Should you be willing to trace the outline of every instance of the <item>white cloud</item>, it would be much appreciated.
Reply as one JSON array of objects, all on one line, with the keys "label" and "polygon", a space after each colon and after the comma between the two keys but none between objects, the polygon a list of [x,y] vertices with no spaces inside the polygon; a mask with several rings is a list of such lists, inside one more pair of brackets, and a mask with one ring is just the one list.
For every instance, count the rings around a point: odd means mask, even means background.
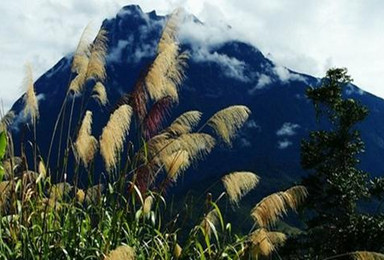
[{"label": "white cloud", "polygon": [[264,88],[272,83],[272,79],[267,75],[263,74],[260,74],[258,78],[257,85],[248,91],[251,95],[255,93],[256,91]]},{"label": "white cloud", "polygon": [[246,67],[246,63],[235,58],[228,56],[224,54],[219,54],[217,51],[211,52],[205,48],[201,48],[200,50],[194,51],[192,55],[192,59],[197,62],[213,62],[219,65],[221,69],[225,76],[236,79],[243,82],[248,82],[250,79],[244,74]]},{"label": "white cloud", "polygon": [[297,124],[296,124],[289,122],[285,122],[280,129],[277,130],[276,135],[279,136],[292,136],[296,134],[296,129],[297,129],[301,127]]},{"label": "white cloud", "polygon": [[286,139],[282,141],[278,141],[278,149],[285,149],[293,144],[292,143],[292,142]]},{"label": "white cloud", "polygon": [[276,65],[272,68],[272,71],[279,79],[282,83],[286,84],[290,82],[291,81],[301,81],[306,82],[304,78],[304,77],[298,74],[292,73],[286,68],[282,66]]},{"label": "white cloud", "polygon": [[[159,14],[168,13],[175,8],[182,6],[206,23],[211,25],[211,32],[202,32],[190,27],[190,34],[195,35],[195,39],[200,39],[211,44],[231,38],[240,39],[252,43],[265,54],[270,54],[275,62],[287,68],[321,77],[330,65],[347,67],[359,87],[384,97],[384,89],[379,82],[384,72],[384,53],[382,31],[384,27],[384,2],[380,0],[363,1],[359,0],[319,1],[295,0],[290,1],[276,0],[263,1],[259,0],[208,0],[140,0],[136,1],[118,0],[68,0],[64,1],[50,0],[39,1],[21,0],[5,0],[0,2],[1,23],[0,32],[2,36],[0,42],[0,50],[2,54],[2,61],[0,65],[0,97],[8,108],[21,94],[19,87],[23,74],[23,66],[27,60],[34,65],[35,75],[39,76],[55,64],[61,57],[74,50],[83,29],[90,20],[94,20],[96,29],[105,17],[113,17],[123,5],[139,3],[144,11],[151,11],[155,8]],[[227,25],[231,25],[232,29],[228,29]]]}]

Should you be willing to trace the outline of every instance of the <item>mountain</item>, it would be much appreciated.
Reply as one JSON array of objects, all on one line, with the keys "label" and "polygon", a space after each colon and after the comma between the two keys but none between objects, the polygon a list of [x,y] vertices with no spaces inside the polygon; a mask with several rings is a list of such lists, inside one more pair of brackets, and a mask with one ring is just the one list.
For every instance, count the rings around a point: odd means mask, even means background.
[{"label": "mountain", "polygon": [[[298,73],[276,64],[265,56],[251,44],[231,39],[230,34],[230,27],[218,30],[208,27],[191,15],[186,15],[180,29],[180,39],[183,49],[189,51],[191,56],[186,73],[187,77],[181,89],[179,105],[172,112],[169,121],[187,110],[199,110],[203,112],[203,121],[219,110],[230,105],[239,104],[248,106],[252,112],[251,117],[239,134],[231,149],[221,144],[204,162],[198,165],[191,174],[186,173],[179,189],[201,189],[213,183],[226,173],[239,170],[249,170],[258,173],[262,178],[262,188],[258,190],[259,196],[289,186],[305,174],[300,167],[300,140],[306,137],[310,131],[318,127],[314,114],[313,105],[305,98],[305,90],[308,85],[316,86],[321,81],[317,78]],[[104,109],[91,99],[87,107],[95,114],[93,129],[95,136],[99,136],[113,106],[122,94],[129,92],[142,71],[154,58],[159,37],[166,17],[157,15],[155,11],[144,13],[139,6],[130,5],[121,9],[115,18],[103,21],[102,27],[108,31],[109,45],[107,61],[107,79],[105,84],[111,104]],[[50,139],[56,118],[67,89],[70,76],[70,65],[72,53],[62,59],[34,83],[39,100],[40,120],[37,139],[41,144],[41,152],[47,154]],[[368,118],[359,126],[366,145],[366,152],[361,158],[361,167],[376,176],[381,175],[384,168],[384,100],[364,91],[353,85],[349,85],[345,91],[345,95],[359,100],[371,110]],[[18,116],[12,128],[16,140],[20,140],[23,130],[19,129],[22,116]],[[21,97],[12,107],[16,115],[20,114],[23,102]],[[75,105],[74,122],[81,106],[81,97],[77,97]]]}]

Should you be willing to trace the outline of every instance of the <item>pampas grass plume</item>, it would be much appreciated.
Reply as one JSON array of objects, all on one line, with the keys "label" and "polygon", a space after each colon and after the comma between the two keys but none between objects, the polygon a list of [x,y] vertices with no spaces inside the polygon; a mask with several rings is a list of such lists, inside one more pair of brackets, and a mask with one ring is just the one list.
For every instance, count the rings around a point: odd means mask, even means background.
[{"label": "pampas grass plume", "polygon": [[187,133],[190,133],[193,129],[200,121],[202,113],[198,111],[189,111],[184,113],[178,117],[172,122],[170,126],[166,128],[163,132],[166,132],[176,136]]},{"label": "pampas grass plume", "polygon": [[222,180],[223,183],[227,193],[229,197],[230,202],[237,205],[240,199],[244,196],[258,184],[260,178],[255,174],[251,172],[234,172],[223,177]]},{"label": "pampas grass plume", "polygon": [[93,136],[91,134],[92,117],[92,113],[91,111],[87,111],[82,122],[76,142],[74,143],[76,158],[81,160],[86,167],[87,167],[90,162],[92,161],[97,150],[98,144],[97,139]]},{"label": "pampas grass plume", "polygon": [[212,116],[207,122],[208,125],[213,128],[217,135],[221,137],[226,144],[231,145],[231,142],[238,129],[241,128],[252,112],[245,106],[239,105],[235,105],[221,110]]},{"label": "pampas grass plume", "polygon": [[125,245],[123,245],[118,247],[117,248],[109,253],[104,259],[107,260],[136,260],[135,251],[132,247]]},{"label": "pampas grass plume", "polygon": [[132,108],[128,105],[122,105],[112,113],[109,120],[107,124],[103,129],[102,133],[100,137],[100,151],[103,158],[105,162],[107,171],[109,172],[115,168],[118,160],[118,156],[122,149],[126,137],[129,131],[130,123],[131,122]]},{"label": "pampas grass plume", "polygon": [[94,87],[93,90],[93,94],[92,96],[100,105],[104,106],[108,103],[108,99],[107,94],[105,87],[101,82],[97,82]]},{"label": "pampas grass plume", "polygon": [[154,199],[153,196],[150,195],[146,197],[144,201],[143,208],[143,212],[144,214],[148,214],[151,211]]},{"label": "pampas grass plume", "polygon": [[354,260],[384,260],[384,254],[374,252],[364,251],[357,251],[359,252],[354,252],[352,255]]},{"label": "pampas grass plume", "polygon": [[107,31],[103,29],[101,29],[97,35],[95,40],[91,47],[90,56],[88,65],[86,75],[87,80],[91,78],[103,82],[106,76],[105,62],[105,58],[107,51],[107,44],[108,40],[107,35]]},{"label": "pampas grass plume", "polygon": [[35,93],[33,79],[32,71],[32,67],[28,64],[26,66],[26,75],[24,80],[24,84],[26,88],[26,92],[24,96],[24,108],[23,113],[25,117],[30,117],[34,125],[39,117],[38,102],[38,101]]},{"label": "pampas grass plume", "polygon": [[251,247],[253,255],[257,257],[259,255],[268,256],[275,250],[277,246],[280,246],[284,244],[286,240],[286,235],[280,232],[269,232],[263,228],[255,230],[250,236],[250,239],[252,243],[252,247]]}]

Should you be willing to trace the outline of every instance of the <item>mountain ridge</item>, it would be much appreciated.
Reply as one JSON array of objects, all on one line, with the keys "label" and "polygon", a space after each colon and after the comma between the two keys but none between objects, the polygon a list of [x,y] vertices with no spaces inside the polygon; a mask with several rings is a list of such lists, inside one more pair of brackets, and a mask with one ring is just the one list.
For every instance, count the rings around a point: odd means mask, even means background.
[{"label": "mountain ridge", "polygon": [[[188,16],[180,28],[180,39],[183,50],[189,50],[191,57],[186,71],[187,77],[180,91],[180,103],[174,110],[168,122],[183,112],[196,109],[203,111],[203,121],[220,109],[235,104],[248,105],[254,114],[238,135],[232,150],[222,145],[195,169],[202,174],[186,174],[180,189],[197,186],[204,180],[215,181],[228,172],[239,170],[249,170],[257,172],[266,180],[263,185],[268,188],[263,193],[280,189],[296,181],[305,174],[300,167],[300,140],[308,135],[309,131],[318,127],[316,122],[312,105],[305,97],[305,90],[308,85],[319,85],[320,79],[293,71],[278,65],[264,56],[256,47],[238,40],[227,40],[229,36],[209,35],[212,31],[202,31],[203,24],[195,16]],[[102,27],[108,31],[109,45],[107,60],[107,78],[105,85],[110,98],[110,105],[106,109],[102,108],[95,102],[91,101],[87,108],[99,115],[94,120],[94,132],[97,137],[106,122],[110,111],[121,95],[131,90],[140,73],[154,58],[157,44],[166,16],[158,16],[155,11],[144,13],[138,5],[122,7],[115,18],[104,20]],[[35,88],[40,101],[41,120],[44,120],[45,127],[40,126],[38,140],[43,140],[42,150],[46,151],[48,146],[46,138],[53,131],[54,115],[58,114],[59,106],[64,98],[70,75],[70,63],[72,55],[68,54],[35,82]],[[360,89],[351,84],[345,91],[345,95],[356,98],[369,107],[371,112],[367,120],[360,125],[368,151],[362,157],[362,167],[376,176],[380,175],[384,165],[381,158],[384,153],[384,123],[379,122],[384,115],[384,100]],[[11,108],[19,115],[22,107],[22,97]],[[21,120],[19,116],[13,129],[17,139],[17,123]],[[79,109],[79,104],[77,99],[75,109]]]}]

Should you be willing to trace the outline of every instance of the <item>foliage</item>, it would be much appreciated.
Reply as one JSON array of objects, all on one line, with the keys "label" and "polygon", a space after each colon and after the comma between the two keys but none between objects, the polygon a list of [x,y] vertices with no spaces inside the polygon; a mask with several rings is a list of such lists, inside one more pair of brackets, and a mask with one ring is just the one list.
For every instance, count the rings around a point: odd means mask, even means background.
[{"label": "foliage", "polygon": [[376,215],[361,214],[359,210],[358,202],[369,199],[375,190],[377,195],[382,193],[381,181],[375,180],[376,186],[371,184],[367,173],[358,168],[359,156],[364,150],[364,144],[357,129],[358,123],[365,119],[368,114],[368,109],[356,100],[343,97],[342,90],[351,82],[351,78],[347,74],[347,70],[336,68],[328,71],[319,88],[309,88],[306,95],[314,104],[318,121],[323,124],[323,129],[310,132],[309,138],[301,143],[301,163],[303,168],[309,171],[309,176],[303,180],[303,184],[308,188],[309,198],[306,207],[309,211],[308,214],[306,234],[302,236],[297,244],[300,257],[306,256],[311,259],[321,259],[335,255],[358,250],[383,251],[384,237],[384,217],[381,213]]}]

